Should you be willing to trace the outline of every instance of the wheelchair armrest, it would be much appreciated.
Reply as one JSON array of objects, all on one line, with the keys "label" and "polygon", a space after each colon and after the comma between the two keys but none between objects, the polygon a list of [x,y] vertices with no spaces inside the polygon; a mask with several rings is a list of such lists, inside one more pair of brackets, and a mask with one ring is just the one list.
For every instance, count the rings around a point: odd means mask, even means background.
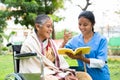
[{"label": "wheelchair armrest", "polygon": [[8,47],[12,45],[12,43],[8,43],[6,46]]},{"label": "wheelchair armrest", "polygon": [[28,57],[37,56],[37,53],[30,52],[28,53],[17,54],[16,53],[14,57],[16,57],[16,59],[24,58]]}]

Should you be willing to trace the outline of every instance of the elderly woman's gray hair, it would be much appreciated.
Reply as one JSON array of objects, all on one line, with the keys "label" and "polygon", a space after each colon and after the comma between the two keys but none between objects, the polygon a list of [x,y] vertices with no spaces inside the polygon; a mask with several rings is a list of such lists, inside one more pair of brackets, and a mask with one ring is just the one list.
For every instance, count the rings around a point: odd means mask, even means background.
[{"label": "elderly woman's gray hair", "polygon": [[[51,18],[47,15],[45,14],[41,14],[37,16],[35,20],[35,24],[39,24],[40,26],[41,28],[42,26],[42,25],[46,23],[46,21],[50,19]],[[35,26],[34,29],[36,33],[37,31],[36,27]]]},{"label": "elderly woman's gray hair", "polygon": [[37,23],[41,25],[42,25],[49,19],[51,18],[47,15],[45,14],[41,14],[37,16],[35,22],[36,23]]}]

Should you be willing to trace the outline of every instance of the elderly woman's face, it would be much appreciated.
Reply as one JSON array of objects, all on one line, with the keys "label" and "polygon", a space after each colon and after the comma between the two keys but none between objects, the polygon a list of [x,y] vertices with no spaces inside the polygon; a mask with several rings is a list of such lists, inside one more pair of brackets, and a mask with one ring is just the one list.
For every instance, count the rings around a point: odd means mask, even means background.
[{"label": "elderly woman's face", "polygon": [[50,33],[51,35],[53,28],[53,24],[52,26],[53,23],[51,19],[48,19],[40,28],[39,26],[38,33],[38,34],[42,41],[43,40],[49,38],[50,38]]}]

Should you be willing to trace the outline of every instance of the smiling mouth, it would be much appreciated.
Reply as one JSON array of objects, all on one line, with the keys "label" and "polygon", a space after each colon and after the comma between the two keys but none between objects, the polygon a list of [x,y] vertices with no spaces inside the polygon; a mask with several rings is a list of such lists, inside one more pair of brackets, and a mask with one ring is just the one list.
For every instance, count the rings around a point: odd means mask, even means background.
[{"label": "smiling mouth", "polygon": [[49,34],[51,34],[51,32],[46,32]]},{"label": "smiling mouth", "polygon": [[81,30],[81,32],[85,32],[85,30]]}]

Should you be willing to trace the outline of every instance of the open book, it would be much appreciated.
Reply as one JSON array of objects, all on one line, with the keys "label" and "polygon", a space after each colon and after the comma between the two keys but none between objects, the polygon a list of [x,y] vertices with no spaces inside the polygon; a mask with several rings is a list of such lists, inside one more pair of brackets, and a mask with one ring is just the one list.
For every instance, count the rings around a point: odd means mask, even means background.
[{"label": "open book", "polygon": [[67,52],[71,53],[75,55],[81,53],[82,51],[82,54],[89,54],[90,50],[90,47],[80,47],[78,48],[73,51],[72,49],[66,48],[60,48],[58,49],[58,53],[62,55],[65,55],[66,51]]}]

